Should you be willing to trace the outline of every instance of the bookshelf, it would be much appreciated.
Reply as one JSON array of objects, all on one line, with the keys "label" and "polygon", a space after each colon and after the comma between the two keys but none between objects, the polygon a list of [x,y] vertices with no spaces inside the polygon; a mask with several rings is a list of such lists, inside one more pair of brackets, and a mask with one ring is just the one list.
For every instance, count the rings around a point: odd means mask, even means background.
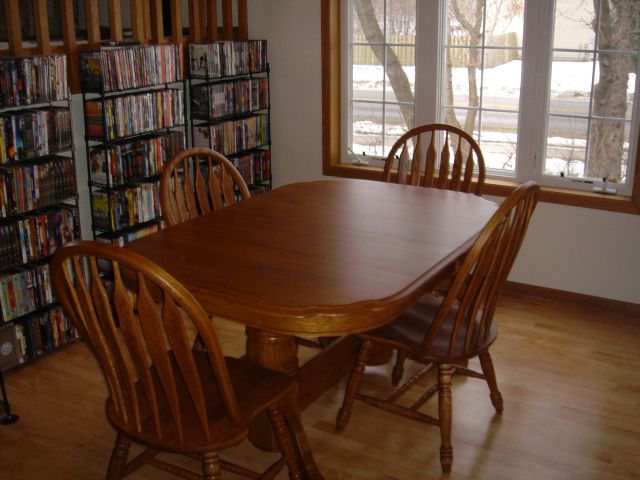
[{"label": "bookshelf", "polygon": [[269,87],[269,66],[267,60],[267,43],[263,40],[221,41],[203,44],[189,44],[189,88],[192,146],[210,148],[223,154],[232,161],[243,177],[252,195],[272,188],[271,169],[270,108]]},{"label": "bookshelf", "polygon": [[86,145],[93,236],[97,240],[123,246],[129,242],[164,228],[159,199],[159,180],[163,165],[176,153],[185,148],[185,133],[183,55],[181,45],[120,45],[82,53],[80,57]]},{"label": "bookshelf", "polygon": [[77,333],[57,302],[52,292],[49,268],[50,257],[59,246],[80,237],[77,191],[69,89],[67,83],[67,61],[65,55],[40,55],[25,57],[5,58],[0,61],[0,370],[4,371],[34,360],[77,338]]}]

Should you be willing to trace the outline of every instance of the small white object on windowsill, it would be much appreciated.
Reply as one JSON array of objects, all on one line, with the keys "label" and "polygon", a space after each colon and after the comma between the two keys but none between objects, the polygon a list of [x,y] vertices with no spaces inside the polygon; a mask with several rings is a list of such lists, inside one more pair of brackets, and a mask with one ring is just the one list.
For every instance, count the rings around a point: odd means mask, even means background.
[{"label": "small white object on windowsill", "polygon": [[617,194],[617,188],[615,187],[611,187],[608,181],[608,175],[604,177],[603,178],[603,182],[601,186],[594,186],[592,190],[596,193],[607,194],[613,195]]}]

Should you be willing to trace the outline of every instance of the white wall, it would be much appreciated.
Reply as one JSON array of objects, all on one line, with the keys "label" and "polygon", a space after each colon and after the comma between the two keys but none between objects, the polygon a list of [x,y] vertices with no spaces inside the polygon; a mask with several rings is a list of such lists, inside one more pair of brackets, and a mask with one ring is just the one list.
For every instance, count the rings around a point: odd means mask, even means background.
[{"label": "white wall", "polygon": [[[268,55],[271,68],[272,134],[272,153],[274,182],[276,186],[298,181],[322,178],[322,141],[320,0],[249,0],[249,38],[268,39]],[[640,304],[640,215],[621,214],[541,203],[534,215],[527,238],[509,279],[514,281]]]}]

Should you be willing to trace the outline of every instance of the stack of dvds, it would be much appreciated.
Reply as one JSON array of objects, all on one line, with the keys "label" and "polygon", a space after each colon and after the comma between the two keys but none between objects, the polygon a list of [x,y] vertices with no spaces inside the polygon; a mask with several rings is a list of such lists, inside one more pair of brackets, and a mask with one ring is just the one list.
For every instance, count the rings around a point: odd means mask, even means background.
[{"label": "stack of dvds", "polygon": [[175,89],[168,89],[132,95],[115,97],[102,100],[90,100],[85,102],[87,136],[92,139],[101,140],[105,138],[109,141],[184,125],[184,110],[183,91]]},{"label": "stack of dvds", "polygon": [[194,114],[207,118],[209,117],[213,119],[226,116],[248,113],[269,108],[268,77],[257,77],[259,78],[242,79],[226,82],[215,83],[210,85],[204,84],[192,86],[191,95],[191,104]]},{"label": "stack of dvds", "polygon": [[51,287],[51,283],[49,271],[49,264],[39,266],[33,265],[27,265],[18,269],[12,273],[7,273],[0,276],[0,308],[4,321],[8,321],[18,317],[22,316],[53,303],[54,299]]},{"label": "stack of dvds", "polygon": [[189,44],[189,55],[190,73],[192,77],[209,78],[221,78],[263,72],[267,71],[267,45],[265,40],[250,40],[246,41],[221,41],[204,44]]},{"label": "stack of dvds", "polygon": [[38,260],[54,253],[57,248],[75,239],[79,230],[78,212],[75,207],[66,207],[58,206],[41,213],[33,213],[21,216],[0,226],[0,268],[31,262]]},{"label": "stack of dvds", "polygon": [[0,216],[4,217],[51,205],[76,196],[75,169],[73,159],[68,157],[57,157],[46,162],[37,164],[11,167],[0,172]]},{"label": "stack of dvds", "polygon": [[161,218],[161,213],[159,199],[159,186],[156,182],[143,184],[135,187],[107,192],[92,192],[92,203],[95,225],[105,231],[116,231],[132,227]]},{"label": "stack of dvds", "polygon": [[137,181],[161,174],[164,164],[176,154],[184,149],[184,135],[180,132],[172,131],[167,134],[155,136],[109,147],[101,146],[91,150],[89,156],[90,174],[93,183],[101,185],[118,186]]},{"label": "stack of dvds", "polygon": [[81,53],[81,69],[84,92],[112,92],[142,88],[155,85],[175,83],[183,80],[183,54],[181,45],[168,44],[166,45],[148,45],[105,47],[99,51],[85,52]]},{"label": "stack of dvds", "polygon": [[0,164],[17,161],[29,160],[69,150],[73,144],[71,118],[69,108],[50,108],[11,113],[0,115]]},{"label": "stack of dvds", "polygon": [[230,120],[211,125],[197,126],[194,130],[193,142],[194,146],[199,147],[211,148],[225,155],[231,155],[255,148],[265,146],[269,143],[268,118],[266,115],[257,115],[249,117],[235,120]]},{"label": "stack of dvds", "polygon": [[70,96],[67,81],[67,60],[65,55],[43,55],[39,56],[4,59],[0,60],[0,108],[29,105],[33,104],[65,100]]}]

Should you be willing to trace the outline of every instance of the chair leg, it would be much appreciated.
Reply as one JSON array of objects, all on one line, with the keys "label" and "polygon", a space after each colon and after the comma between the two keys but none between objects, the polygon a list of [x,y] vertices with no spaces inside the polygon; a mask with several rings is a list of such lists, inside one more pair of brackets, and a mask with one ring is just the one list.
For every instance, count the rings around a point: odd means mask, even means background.
[{"label": "chair leg", "polygon": [[289,478],[292,480],[300,480],[303,478],[299,467],[291,440],[288,434],[281,406],[275,406],[268,409],[269,419],[280,450],[288,467],[289,473]]},{"label": "chair leg", "polygon": [[131,445],[131,441],[121,433],[118,433],[116,439],[115,445],[112,451],[106,477],[107,480],[117,480],[122,478],[127,462],[128,453]]},{"label": "chair leg", "polygon": [[367,363],[373,344],[370,340],[363,340],[356,363],[351,373],[344,397],[343,404],[339,411],[336,421],[336,430],[341,433],[346,426],[350,418],[353,402],[362,382],[366,363]]},{"label": "chair leg", "polygon": [[454,371],[452,365],[446,364],[438,365],[438,382],[439,404],[439,418],[441,437],[440,460],[443,473],[450,473],[453,459],[453,451],[451,443],[452,417],[451,380]]},{"label": "chair leg", "polygon": [[398,348],[396,362],[393,369],[392,374],[392,384],[394,387],[398,385],[403,376],[404,370],[404,365],[406,358],[406,352]]},{"label": "chair leg", "polygon": [[482,369],[490,390],[490,399],[497,413],[500,414],[503,412],[503,401],[501,393],[498,388],[497,383],[494,366],[488,350],[479,354],[479,357]]},{"label": "chair leg", "polygon": [[221,479],[221,468],[219,456],[217,452],[208,452],[201,455],[202,471],[204,476],[204,480],[217,480]]}]

